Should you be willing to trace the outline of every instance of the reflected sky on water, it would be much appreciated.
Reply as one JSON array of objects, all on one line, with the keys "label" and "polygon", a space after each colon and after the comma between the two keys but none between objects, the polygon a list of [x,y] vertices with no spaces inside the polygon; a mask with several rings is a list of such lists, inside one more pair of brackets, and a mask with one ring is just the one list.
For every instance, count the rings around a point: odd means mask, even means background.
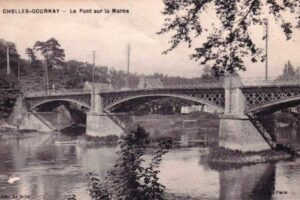
[{"label": "reflected sky on water", "polygon": [[[60,135],[54,134],[30,134],[25,137],[20,138],[12,137],[3,137],[0,140],[0,196],[23,195],[30,195],[30,199],[66,199],[66,194],[76,194],[77,199],[89,199],[87,188],[87,182],[86,173],[93,171],[100,173],[102,177],[105,176],[106,171],[112,167],[116,158],[117,147],[110,147],[88,148],[81,144],[71,145],[54,145],[55,141],[63,139]],[[191,148],[185,149],[173,150],[164,156],[161,166],[160,182],[166,186],[166,190],[170,197],[176,199],[220,199],[224,200],[257,199],[300,199],[300,193],[299,186],[300,184],[300,160],[274,163],[269,163],[246,166],[241,168],[221,170],[217,171],[210,168],[208,164],[201,160],[200,157],[207,152],[207,149],[199,148]],[[12,177],[19,177],[20,181],[10,184],[6,181]],[[65,138],[67,141],[71,138]]]}]

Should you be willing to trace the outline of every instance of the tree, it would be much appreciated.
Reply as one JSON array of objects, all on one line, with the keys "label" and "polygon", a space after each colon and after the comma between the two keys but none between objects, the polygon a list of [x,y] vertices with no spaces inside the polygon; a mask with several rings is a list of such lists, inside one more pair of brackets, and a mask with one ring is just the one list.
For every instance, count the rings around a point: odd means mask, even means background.
[{"label": "tree", "polygon": [[31,61],[31,63],[34,63],[36,60],[36,56],[32,48],[27,48],[25,51],[25,52]]},{"label": "tree", "polygon": [[52,68],[57,66],[61,66],[63,65],[65,56],[64,49],[60,48],[60,45],[58,41],[54,38],[51,38],[45,42],[41,41],[37,41],[34,45],[34,50],[40,51],[41,53],[47,61],[48,67]]},{"label": "tree", "polygon": [[289,60],[285,65],[283,70],[283,74],[277,77],[278,80],[282,80],[295,79],[299,79],[299,69],[295,69]]},{"label": "tree", "polygon": [[[166,16],[164,25],[158,34],[173,33],[170,42],[172,46],[163,53],[167,53],[176,48],[181,42],[187,42],[190,49],[193,42],[203,42],[200,46],[195,48],[195,52],[190,57],[204,65],[209,63],[217,76],[223,76],[238,70],[246,70],[244,63],[246,57],[251,59],[252,62],[265,61],[265,54],[263,50],[256,45],[251,37],[250,28],[254,26],[263,25],[265,21],[266,12],[268,12],[269,18],[275,19],[280,25],[288,41],[291,37],[294,29],[300,29],[300,17],[299,0],[285,0],[281,1],[277,0],[163,0],[165,7],[162,14]],[[215,13],[218,21],[212,24],[208,24],[203,19],[207,19],[204,12]],[[197,41],[200,37],[204,41]]]},{"label": "tree", "polygon": [[9,116],[13,109],[13,107],[19,94],[20,94],[20,89],[18,83],[18,82],[14,76],[12,75],[9,76],[5,75],[0,75],[0,118],[6,118]]},{"label": "tree", "polygon": [[210,79],[214,77],[213,74],[213,73],[209,65],[205,65],[205,68],[204,66],[203,72],[201,76],[202,79]]},{"label": "tree", "polygon": [[158,169],[162,159],[162,156],[168,152],[172,145],[172,141],[171,138],[166,138],[162,139],[157,149],[147,166],[143,157],[145,154],[147,146],[150,142],[149,134],[143,128],[138,126],[136,130],[131,131],[120,141],[120,149],[117,153],[118,157],[113,169],[108,172],[105,182],[102,182],[97,174],[93,173],[89,173],[89,192],[92,200],[100,200],[120,199],[129,200],[156,199],[160,200],[164,199],[164,186],[160,184],[158,175],[160,171]]},{"label": "tree", "polygon": [[19,61],[19,57],[20,57],[16,49],[16,45],[14,43],[6,41],[2,39],[0,39],[0,69],[5,70],[7,65],[7,47],[9,47],[9,54],[10,66],[13,72],[16,74],[17,70],[18,63]]}]

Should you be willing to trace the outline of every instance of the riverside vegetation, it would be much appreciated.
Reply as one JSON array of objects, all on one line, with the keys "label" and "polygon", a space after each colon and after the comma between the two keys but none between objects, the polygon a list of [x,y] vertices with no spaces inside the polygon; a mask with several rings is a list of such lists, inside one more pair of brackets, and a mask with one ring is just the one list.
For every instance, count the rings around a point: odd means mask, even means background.
[{"label": "riverside vegetation", "polygon": [[[89,182],[88,186],[89,194],[92,200],[131,200],[152,199],[156,199],[160,200],[164,199],[164,191],[165,187],[159,181],[158,173],[160,172],[158,168],[162,160],[162,156],[167,153],[172,146],[172,139],[167,137],[161,140],[159,147],[154,151],[152,159],[150,161],[146,161],[144,157],[147,150],[147,147],[151,142],[149,138],[149,133],[146,132],[144,128],[138,126],[135,130],[129,131],[120,142],[120,149],[117,153],[118,157],[114,166],[108,173],[106,177],[102,178],[97,173],[93,172],[88,173]],[[76,195],[69,195],[66,199],[72,200],[76,199]]]}]

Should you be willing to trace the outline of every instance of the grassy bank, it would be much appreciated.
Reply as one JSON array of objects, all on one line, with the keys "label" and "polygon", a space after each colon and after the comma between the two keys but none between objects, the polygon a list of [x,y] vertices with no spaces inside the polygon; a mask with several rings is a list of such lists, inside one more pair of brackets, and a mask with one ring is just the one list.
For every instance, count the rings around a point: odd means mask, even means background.
[{"label": "grassy bank", "polygon": [[135,126],[138,124],[146,129],[150,134],[150,138],[154,140],[158,140],[162,137],[170,137],[176,141],[180,141],[181,135],[188,134],[189,136],[189,140],[196,140],[207,136],[210,142],[218,141],[219,123],[219,119],[217,114],[214,114],[202,112],[193,112],[195,113],[185,114],[186,115],[178,114],[165,115],[157,114],[150,114],[138,116],[132,116],[131,126]]},{"label": "grassy bank", "polygon": [[207,159],[209,163],[213,164],[236,165],[236,166],[240,165],[253,164],[266,162],[270,162],[287,159],[292,159],[293,155],[285,151],[279,150],[267,150],[255,152],[250,151],[246,152],[244,152],[237,150],[233,150],[222,147],[218,147],[210,150],[210,151],[206,158]]}]

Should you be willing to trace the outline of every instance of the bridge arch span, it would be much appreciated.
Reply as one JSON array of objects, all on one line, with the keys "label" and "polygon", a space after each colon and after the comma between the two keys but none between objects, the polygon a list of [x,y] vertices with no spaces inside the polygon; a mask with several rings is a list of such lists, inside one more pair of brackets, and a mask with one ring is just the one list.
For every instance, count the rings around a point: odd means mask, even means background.
[{"label": "bridge arch span", "polygon": [[52,102],[59,102],[57,101],[66,102],[74,103],[76,104],[84,107],[88,109],[89,111],[91,108],[89,104],[88,106],[88,104],[78,100],[76,100],[69,98],[56,98],[54,99],[48,99],[42,100],[31,105],[30,106],[29,111],[30,111],[36,108],[41,105]]},{"label": "bridge arch span", "polygon": [[224,108],[220,106],[214,104],[204,100],[186,95],[174,94],[142,94],[144,95],[140,95],[128,97],[110,104],[103,109],[104,112],[110,112],[111,109],[117,106],[130,101],[143,98],[152,97],[173,97],[171,98],[186,100],[198,103],[204,105],[209,106],[209,107],[214,109],[219,112],[223,112],[224,110]]},{"label": "bridge arch span", "polygon": [[284,109],[300,105],[300,96],[294,96],[296,97],[285,98],[287,99],[282,99],[270,102],[264,104],[250,109],[245,112],[247,113],[253,113],[257,114],[264,113],[270,113],[278,111],[282,109]]}]

